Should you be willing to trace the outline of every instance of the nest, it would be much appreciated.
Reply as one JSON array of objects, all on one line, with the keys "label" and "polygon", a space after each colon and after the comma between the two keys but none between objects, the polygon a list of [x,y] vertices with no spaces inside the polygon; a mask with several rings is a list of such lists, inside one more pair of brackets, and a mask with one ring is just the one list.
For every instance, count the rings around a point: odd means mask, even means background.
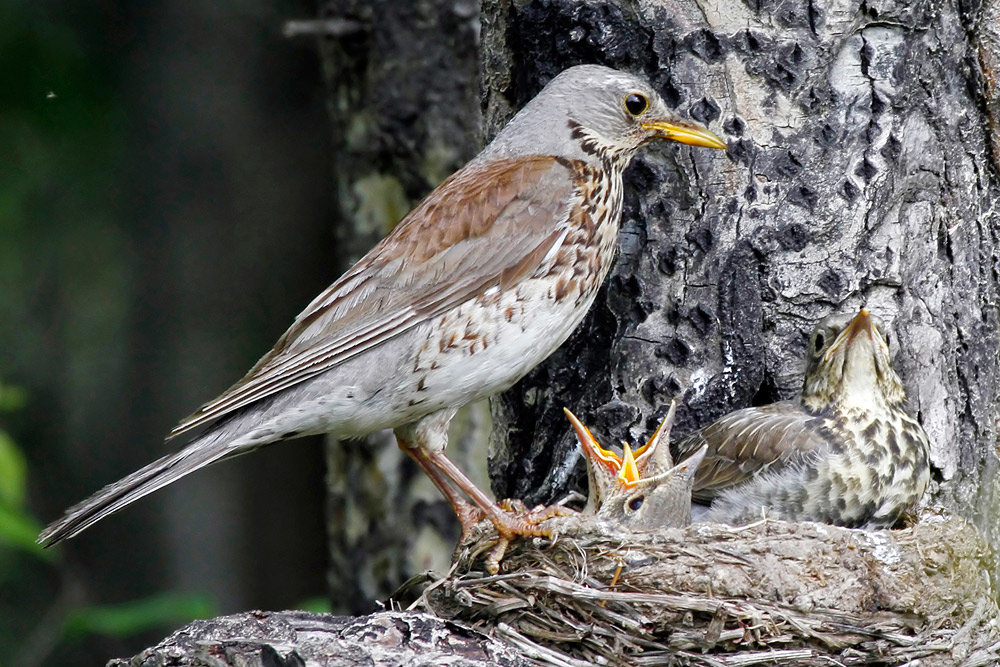
[{"label": "nest", "polygon": [[624,533],[591,517],[579,515],[549,520],[558,537],[518,541],[512,544],[497,575],[488,576],[481,564],[496,536],[483,524],[477,535],[459,545],[450,574],[427,585],[412,607],[469,625],[511,643],[537,664],[567,666],[598,664],[724,666],[770,664],[819,665],[907,665],[1000,665],[1000,626],[991,574],[997,571],[995,557],[971,525],[960,519],[926,515],[915,527],[890,531],[860,531],[819,524],[764,521],[738,528],[706,523],[652,533]]}]

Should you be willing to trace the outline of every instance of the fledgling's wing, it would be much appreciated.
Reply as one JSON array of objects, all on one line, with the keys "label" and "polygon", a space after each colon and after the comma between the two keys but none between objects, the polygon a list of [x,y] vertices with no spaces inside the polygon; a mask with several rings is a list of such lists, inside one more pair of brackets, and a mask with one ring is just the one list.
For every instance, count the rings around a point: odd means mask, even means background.
[{"label": "fledgling's wing", "polygon": [[695,499],[707,503],[722,489],[733,486],[766,469],[782,465],[800,453],[810,451],[829,444],[823,425],[823,418],[812,415],[795,402],[781,402],[765,406],[748,408],[732,412],[709,425],[678,440],[672,447],[676,458],[683,459],[707,444],[707,452],[695,476],[693,487]]}]

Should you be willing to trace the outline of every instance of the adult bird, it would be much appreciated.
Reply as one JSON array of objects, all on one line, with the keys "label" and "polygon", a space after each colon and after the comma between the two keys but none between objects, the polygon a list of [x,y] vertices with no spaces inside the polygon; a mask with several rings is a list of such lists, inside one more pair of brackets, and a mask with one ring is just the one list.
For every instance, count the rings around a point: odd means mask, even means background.
[{"label": "adult bird", "polygon": [[168,437],[190,436],[189,445],[96,492],[43,531],[38,540],[47,546],[74,535],[138,499],[202,467],[275,442],[310,434],[330,433],[339,438],[358,437],[382,428],[393,428],[400,446],[423,468],[454,507],[465,529],[485,515],[505,540],[517,534],[539,534],[532,520],[501,509],[445,456],[448,425],[459,406],[507,389],[560,345],[586,314],[613,261],[622,207],[622,172],[640,147],[656,138],[724,150],[725,143],[706,129],[679,120],[645,80],[605,67],[585,65],[563,71],[523,108],[480,154],[423,199],[378,245],[305,308],[273,348],[239,382],[181,422]]},{"label": "adult bird", "polygon": [[645,445],[634,450],[625,442],[621,456],[602,447],[583,423],[568,409],[563,408],[575,431],[584,456],[588,472],[588,499],[585,512],[630,530],[648,531],[666,527],[682,527],[691,523],[692,486],[695,473],[707,450],[704,446],[674,466],[668,443],[677,405],[672,402],[667,415]]},{"label": "adult bird", "polygon": [[694,500],[711,505],[698,519],[741,524],[765,516],[778,519],[818,521],[849,527],[890,527],[919,501],[929,481],[929,442],[923,427],[905,410],[905,390],[890,363],[889,337],[882,323],[863,308],[855,315],[831,315],[816,326],[810,339],[804,384],[800,399],[735,411],[673,444],[678,457],[707,445],[708,451],[694,479]]}]

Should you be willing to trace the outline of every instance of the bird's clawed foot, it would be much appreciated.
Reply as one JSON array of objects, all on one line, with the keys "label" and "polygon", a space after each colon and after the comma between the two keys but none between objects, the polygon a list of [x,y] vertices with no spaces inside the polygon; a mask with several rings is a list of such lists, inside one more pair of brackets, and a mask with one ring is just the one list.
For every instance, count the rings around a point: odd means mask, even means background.
[{"label": "bird's clawed foot", "polygon": [[497,574],[501,562],[512,540],[519,536],[526,537],[553,537],[552,529],[540,525],[545,521],[554,517],[574,514],[571,510],[561,506],[538,506],[531,510],[519,499],[506,499],[501,501],[488,512],[486,517],[494,526],[498,535],[496,542],[490,550],[485,560],[486,569],[491,574]]},{"label": "bird's clawed foot", "polygon": [[470,503],[464,502],[452,503],[453,508],[455,512],[461,527],[461,536],[463,540],[469,535],[472,528],[474,526],[486,518],[486,513],[480,508]]},{"label": "bird's clawed foot", "polygon": [[474,539],[476,527],[486,519],[492,524],[498,536],[486,560],[486,569],[495,574],[510,542],[518,536],[535,537],[552,537],[552,531],[539,525],[546,520],[558,516],[572,514],[572,511],[560,506],[539,506],[531,510],[520,500],[504,500],[497,504],[461,472],[444,454],[442,450],[412,445],[397,433],[400,447],[420,465],[454,508],[462,529],[462,542]]}]

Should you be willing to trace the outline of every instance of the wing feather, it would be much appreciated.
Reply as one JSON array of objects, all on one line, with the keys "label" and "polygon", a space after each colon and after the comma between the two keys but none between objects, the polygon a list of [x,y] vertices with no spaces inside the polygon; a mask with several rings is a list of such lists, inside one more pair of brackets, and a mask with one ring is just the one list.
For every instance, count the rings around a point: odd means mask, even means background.
[{"label": "wing feather", "polygon": [[419,204],[383,241],[308,305],[274,347],[239,382],[181,422],[170,434],[171,438],[209,424],[223,416],[318,375],[417,326],[495,287],[508,288],[533,274],[563,241],[569,208],[578,191],[579,164],[540,155],[529,159],[505,159],[469,166],[453,175]]},{"label": "wing feather", "polygon": [[764,406],[748,408],[730,413],[712,424],[682,438],[674,444],[677,458],[683,459],[704,445],[708,445],[708,450],[696,474],[693,487],[695,498],[701,501],[711,500],[718,491],[740,483],[761,471],[776,466],[782,466],[797,455],[828,444],[822,428],[822,418],[811,415],[796,403],[782,402]]}]

